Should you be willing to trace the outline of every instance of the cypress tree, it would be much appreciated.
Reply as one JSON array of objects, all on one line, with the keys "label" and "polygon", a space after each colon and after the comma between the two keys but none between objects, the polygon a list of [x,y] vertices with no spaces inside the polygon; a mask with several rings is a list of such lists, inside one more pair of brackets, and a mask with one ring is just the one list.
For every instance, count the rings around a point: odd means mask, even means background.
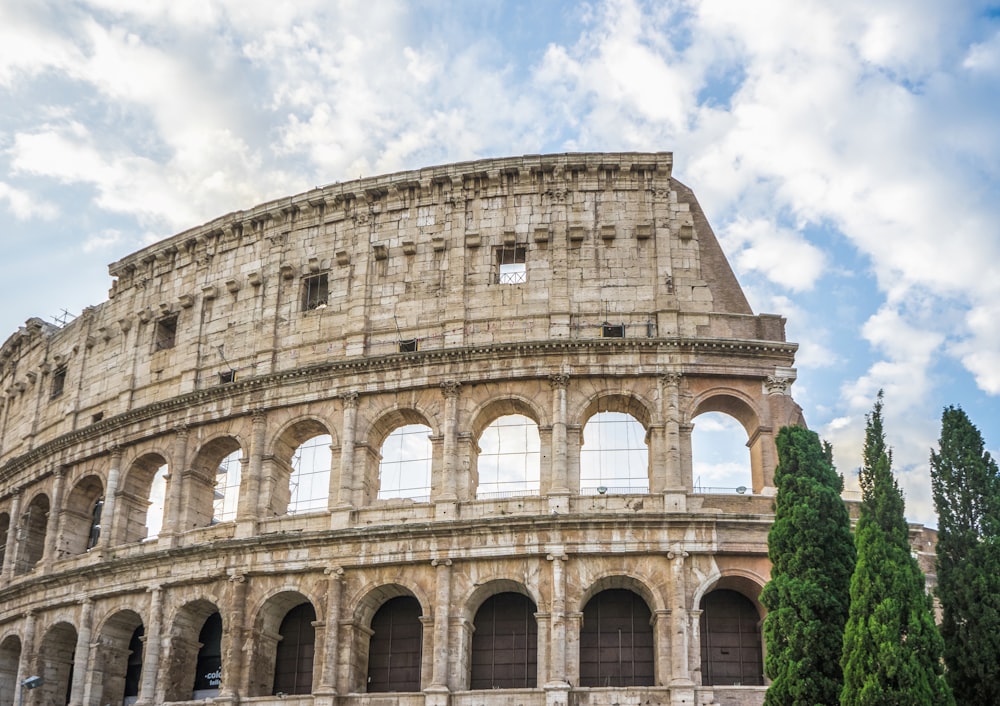
[{"label": "cypress tree", "polygon": [[849,605],[849,587],[855,559],[855,549],[847,510],[841,496],[843,480],[833,467],[830,447],[822,445],[816,433],[802,427],[783,427],[776,437],[779,462],[775,473],[776,497],[775,520],[768,537],[769,553],[772,564],[771,579],[761,592],[761,601],[768,610],[764,625],[764,634],[767,646],[766,673],[772,680],[765,697],[765,706],[807,706],[837,704],[843,681],[840,658]]},{"label": "cypress tree", "polygon": [[851,603],[843,650],[844,687],[841,697],[841,706],[879,706],[890,704],[905,706],[946,706],[954,703],[951,691],[943,676],[942,639],[933,618],[931,598],[925,591],[924,577],[910,551],[903,497],[891,469],[891,452],[886,448],[882,420],[882,395],[880,391],[872,413],[868,415],[864,451],[864,464],[859,474],[863,497],[856,533],[857,561],[850,588]]},{"label": "cypress tree", "polygon": [[943,411],[939,451],[930,456],[933,493],[939,520],[937,555],[938,596],[943,615],[941,630],[945,645],[946,676],[959,704],[1000,704],[1000,474],[996,463],[985,450],[982,435],[961,409],[949,407]]}]

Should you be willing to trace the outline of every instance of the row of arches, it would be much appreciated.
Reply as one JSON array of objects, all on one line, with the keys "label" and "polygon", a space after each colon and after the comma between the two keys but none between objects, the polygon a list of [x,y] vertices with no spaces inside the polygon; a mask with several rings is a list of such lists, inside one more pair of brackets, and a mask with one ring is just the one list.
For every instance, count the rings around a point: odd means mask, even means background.
[{"label": "row of arches", "polygon": [[[443,492],[441,439],[417,412],[396,411],[372,427],[380,430],[371,443],[355,445],[350,454],[361,471],[344,471],[342,449],[333,430],[315,417],[287,423],[260,458],[260,470],[253,469],[252,430],[236,429],[234,434],[209,437],[195,451],[190,462],[174,449],[159,449],[111,460],[112,469],[74,470],[73,486],[56,509],[47,493],[39,489],[17,514],[0,510],[0,542],[5,576],[27,573],[41,560],[51,542],[53,558],[77,555],[101,545],[121,545],[158,538],[166,522],[173,533],[237,519],[240,513],[256,518],[325,511],[337,505],[361,505],[381,500],[408,499],[422,503]],[[553,453],[551,431],[523,412],[532,411],[519,401],[492,408],[497,415],[482,425],[477,437],[466,442],[468,466],[457,488],[466,500],[542,494],[555,485],[546,465]],[[651,493],[653,466],[648,429],[635,414],[636,402],[597,406],[578,434],[579,450],[572,454],[578,471],[569,482],[571,493]],[[731,452],[743,457],[730,462],[729,491],[746,490],[751,478],[745,430],[732,419],[713,411],[707,414],[706,433],[715,435],[720,428],[727,430]],[[716,436],[706,436],[703,451],[710,466],[721,447]],[[181,458],[182,472],[171,474],[168,457]],[[246,488],[247,472],[257,473],[256,493]],[[699,487],[705,466],[695,457],[694,468],[698,470]]]},{"label": "row of arches", "polygon": [[[115,610],[98,628],[85,665],[75,663],[80,632],[70,621],[60,620],[44,630],[34,656],[24,660],[21,636],[11,633],[0,639],[0,703],[14,702],[14,687],[26,669],[43,677],[45,683],[36,698],[47,704],[89,703],[130,704],[142,697],[178,701],[212,698],[228,692],[251,696],[312,694],[323,687],[324,660],[330,660],[321,643],[317,608],[304,594],[288,589],[271,597],[253,620],[252,639],[241,646],[251,667],[239,675],[230,675],[225,642],[234,638],[229,616],[208,598],[192,600],[177,610],[163,646],[168,654],[156,664],[145,659],[147,627],[136,610]],[[418,692],[428,687],[431,676],[426,655],[433,650],[432,637],[425,624],[426,607],[402,586],[380,587],[381,601],[363,600],[355,615],[356,629],[346,635],[346,662],[360,666],[347,688],[350,693]],[[667,680],[657,672],[657,643],[656,618],[645,598],[633,589],[622,587],[599,590],[584,604],[575,635],[568,636],[578,647],[579,688],[656,686]],[[465,644],[463,690],[534,689],[543,682],[538,655],[548,647],[540,643],[539,610],[533,598],[525,590],[499,590],[486,596],[476,608]],[[752,600],[732,589],[716,589],[703,596],[700,607],[701,669],[703,685],[762,685],[761,619]],[[84,666],[87,674],[74,678],[74,669]]]}]

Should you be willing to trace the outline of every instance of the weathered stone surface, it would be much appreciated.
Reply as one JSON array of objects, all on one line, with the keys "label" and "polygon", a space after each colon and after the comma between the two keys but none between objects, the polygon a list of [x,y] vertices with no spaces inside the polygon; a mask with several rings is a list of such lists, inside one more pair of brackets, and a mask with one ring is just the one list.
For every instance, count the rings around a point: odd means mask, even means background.
[{"label": "weathered stone surface", "polygon": [[[313,694],[296,703],[484,704],[713,703],[713,690],[702,684],[699,608],[702,596],[721,586],[755,599],[766,577],[776,429],[803,419],[790,394],[796,345],[785,341],[781,317],[753,314],[692,192],[672,178],[670,153],[535,156],[464,163],[337,184],[229,214],[114,262],[111,296],[60,330],[33,319],[0,347],[0,529],[7,527],[0,592],[0,676],[12,693],[16,679],[43,672],[52,685],[25,694],[27,703],[60,702],[74,661],[72,704],[120,703],[129,641],[138,624],[146,631],[140,699],[157,703],[190,699],[201,626],[215,610],[223,616],[221,700],[268,703],[281,619],[304,601],[316,609]],[[584,607],[598,592],[624,588],[640,596],[650,610],[655,645],[652,683],[609,691],[581,687],[580,638]],[[536,688],[470,692],[471,629],[482,602],[502,592],[522,593],[534,603],[538,630]],[[580,494],[580,443],[586,420],[602,411],[628,412],[646,428],[649,488],[639,493]],[[378,609],[395,595],[416,597],[422,613],[421,694],[365,694],[371,620]],[[537,422],[540,442],[540,490],[524,496],[476,499],[478,440],[492,420],[519,413]],[[710,496],[693,493],[690,434],[694,417],[717,410],[739,419],[749,440],[753,482],[746,495]],[[414,422],[431,427],[432,482],[427,501],[378,499],[380,448],[393,429]],[[329,433],[332,460],[326,508],[306,514],[288,514],[293,452],[302,440]],[[213,492],[219,462],[233,450],[243,458],[236,519],[213,524]],[[143,542],[152,478],[163,464],[168,468],[163,530],[157,538]],[[89,549],[93,504],[104,497],[99,540]],[[746,704],[760,700],[760,688],[734,687]]]}]

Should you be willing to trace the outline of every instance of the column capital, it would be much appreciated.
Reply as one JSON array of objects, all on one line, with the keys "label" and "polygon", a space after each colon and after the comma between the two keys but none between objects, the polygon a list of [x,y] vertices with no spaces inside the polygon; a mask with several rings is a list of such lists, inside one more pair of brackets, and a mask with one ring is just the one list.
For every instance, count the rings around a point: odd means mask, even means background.
[{"label": "column capital", "polygon": [[179,423],[173,426],[173,430],[178,438],[186,438],[189,433],[189,428],[187,424],[183,423]]},{"label": "column capital", "polygon": [[568,388],[570,377],[568,373],[556,373],[548,375],[550,386],[554,389],[562,389],[564,390]]},{"label": "column capital", "polygon": [[689,553],[682,549],[675,551],[667,551],[667,558],[671,560],[682,560],[689,557]]},{"label": "column capital", "polygon": [[679,385],[684,376],[682,373],[675,371],[670,371],[661,375],[660,378],[664,384]]},{"label": "column capital", "polygon": [[117,442],[112,442],[107,448],[108,452],[112,459],[116,459],[120,460],[123,454],[124,449],[122,445]]},{"label": "column capital", "polygon": [[441,558],[437,559],[433,559],[430,564],[434,567],[438,567],[443,566],[450,567],[452,564],[452,560],[449,558]]},{"label": "column capital", "polygon": [[342,566],[337,565],[329,567],[324,570],[324,574],[335,580],[340,581],[344,580],[345,571]]},{"label": "column capital", "polygon": [[461,382],[456,380],[450,380],[439,383],[443,394],[447,398],[456,398],[460,395]]},{"label": "column capital", "polygon": [[790,394],[789,389],[794,379],[784,376],[773,375],[766,378],[763,385],[766,394],[771,395],[779,394],[788,396]]},{"label": "column capital", "polygon": [[245,574],[240,572],[234,572],[228,576],[228,582],[241,584],[246,582],[247,578]]},{"label": "column capital", "polygon": [[252,417],[252,422],[255,424],[262,424],[266,421],[267,413],[266,408],[256,407],[248,410],[248,414]]},{"label": "column capital", "polygon": [[568,561],[568,556],[564,553],[550,553],[546,555],[546,560],[551,561],[557,561],[555,560],[564,561]]},{"label": "column capital", "polygon": [[352,408],[356,409],[358,406],[360,393],[356,390],[350,390],[339,395],[340,398],[345,408]]}]

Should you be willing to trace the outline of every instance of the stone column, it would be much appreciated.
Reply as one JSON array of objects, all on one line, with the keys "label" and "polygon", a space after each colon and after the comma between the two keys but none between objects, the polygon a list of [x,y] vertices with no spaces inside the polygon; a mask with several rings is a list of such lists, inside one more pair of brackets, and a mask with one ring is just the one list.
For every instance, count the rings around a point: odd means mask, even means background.
[{"label": "stone column", "polygon": [[55,558],[57,546],[57,540],[60,530],[62,511],[62,499],[65,476],[65,467],[60,466],[54,473],[55,479],[51,505],[47,525],[43,558],[41,564],[44,571],[48,571]]},{"label": "stone column", "polygon": [[240,500],[237,510],[237,522],[250,527],[238,533],[244,535],[254,534],[257,519],[264,515],[262,506],[267,500],[261,492],[263,468],[263,457],[266,432],[266,424],[267,418],[266,411],[258,409],[252,411],[252,429],[249,453],[249,462],[246,476],[241,482],[241,486],[246,481],[246,492],[240,492]]},{"label": "stone column", "polygon": [[671,562],[671,588],[670,599],[671,623],[673,639],[671,646],[671,686],[686,687],[693,685],[690,676],[688,653],[688,614],[686,594],[685,560],[689,555],[686,551],[680,550],[668,552],[667,557]]},{"label": "stone column", "polygon": [[569,381],[569,375],[562,373],[549,375],[550,386],[553,392],[552,403],[552,468],[548,495],[564,496],[570,494],[567,478],[567,393]]},{"label": "stone column", "polygon": [[120,479],[120,470],[122,455],[121,447],[116,444],[111,447],[110,464],[102,511],[101,524],[101,532],[98,543],[98,549],[105,549],[110,545],[115,526],[115,519],[116,501]]},{"label": "stone column", "polygon": [[449,658],[449,624],[452,559],[445,558],[432,560],[432,566],[436,569],[435,574],[436,582],[432,674],[432,683],[426,691],[435,692],[449,692],[447,681]]},{"label": "stone column", "polygon": [[20,508],[22,496],[22,488],[14,488],[12,491],[12,504],[10,516],[10,522],[6,539],[4,558],[1,574],[4,582],[10,582],[16,562],[16,552],[18,548],[16,541],[21,528]]},{"label": "stone column", "polygon": [[143,659],[140,687],[137,705],[154,704],[161,648],[161,620],[163,591],[161,587],[155,586],[148,589],[150,596],[150,604],[148,622],[145,627]]},{"label": "stone column", "polygon": [[175,544],[177,535],[181,534],[182,528],[181,512],[183,503],[183,480],[187,463],[187,444],[189,433],[187,426],[182,424],[175,427],[175,435],[172,454],[168,468],[167,480],[166,505],[163,524],[160,535],[170,537],[170,545]]},{"label": "stone column", "polygon": [[672,676],[672,625],[671,621],[672,611],[668,609],[653,610],[653,622],[655,653],[655,684],[669,684]]},{"label": "stone column", "polygon": [[546,684],[550,672],[549,657],[549,647],[551,643],[550,616],[549,612],[536,612],[534,616],[537,626],[537,634],[536,657],[537,664],[536,679],[536,684]]},{"label": "stone column", "polygon": [[669,373],[660,377],[661,397],[664,403],[663,418],[665,429],[665,445],[663,459],[665,466],[665,481],[667,490],[684,490],[691,485],[683,479],[681,464],[680,429],[681,416],[680,403],[680,384],[682,376],[678,373]]},{"label": "stone column", "polygon": [[222,668],[222,678],[220,686],[220,697],[227,697],[238,702],[241,692],[241,687],[248,682],[243,672],[244,665],[243,648],[245,627],[244,622],[248,583],[244,574],[234,573],[229,576],[228,585],[228,611],[224,612],[224,622]]},{"label": "stone column", "polygon": [[337,500],[337,506],[348,508],[353,507],[353,494],[355,470],[356,419],[359,402],[359,395],[355,390],[341,395],[341,399],[343,403],[343,420],[341,456],[340,482]]},{"label": "stone column", "polygon": [[88,673],[89,653],[91,637],[91,620],[93,604],[89,598],[83,598],[82,603],[81,618],[78,626],[78,636],[74,656],[70,706],[79,706],[84,703],[84,690],[86,678]]},{"label": "stone column", "polygon": [[440,383],[441,389],[445,399],[445,410],[443,431],[443,453],[441,493],[436,500],[451,502],[457,501],[457,475],[460,465],[458,461],[458,401],[460,393],[461,383],[453,380]]},{"label": "stone column", "polygon": [[316,694],[327,694],[334,695],[338,693],[337,669],[342,588],[343,586],[344,569],[339,566],[329,567],[325,572],[328,577],[326,621],[326,631],[320,680]]},{"label": "stone column", "polygon": [[32,611],[28,611],[25,615],[25,623],[22,637],[21,652],[19,660],[18,671],[14,692],[14,703],[19,704],[23,703],[21,699],[22,681],[31,675],[30,672],[32,668],[32,658],[34,654],[34,642],[36,626],[36,614]]},{"label": "stone column", "polygon": [[566,605],[564,569],[563,562],[567,560],[566,554],[547,554],[547,560],[551,562],[552,572],[552,592],[550,617],[550,640],[549,644],[550,656],[549,660],[550,670],[545,688],[564,689],[569,687],[566,678]]}]

